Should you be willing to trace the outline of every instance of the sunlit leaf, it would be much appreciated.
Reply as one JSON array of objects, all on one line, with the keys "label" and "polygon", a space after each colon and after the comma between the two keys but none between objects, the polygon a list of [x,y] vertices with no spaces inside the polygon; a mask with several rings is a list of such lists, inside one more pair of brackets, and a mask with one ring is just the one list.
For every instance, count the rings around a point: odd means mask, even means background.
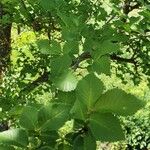
[{"label": "sunlit leaf", "polygon": [[0,135],[0,143],[3,144],[12,145],[22,147],[26,147],[28,144],[28,135],[26,131],[22,129],[18,129],[20,128],[16,129],[12,129],[5,131],[1,132]]},{"label": "sunlit leaf", "polygon": [[138,110],[144,106],[144,102],[142,101],[141,101],[134,96],[130,94],[125,93],[125,92],[120,89],[114,89],[107,92],[104,95],[103,94],[95,105],[95,110],[99,112],[111,112],[120,115],[131,115],[135,113]]},{"label": "sunlit leaf", "polygon": [[90,109],[100,96],[102,94],[104,87],[103,88],[103,84],[94,74],[90,74],[88,75],[79,81],[79,82],[76,89],[77,96],[78,100],[83,102],[87,107],[89,109]]},{"label": "sunlit leaf", "polygon": [[57,77],[59,78],[55,80],[57,81],[54,81],[55,84],[58,89],[66,92],[74,90],[76,88],[78,80],[77,79],[73,73],[72,71],[68,71],[64,72],[61,76],[60,74],[60,77]]}]

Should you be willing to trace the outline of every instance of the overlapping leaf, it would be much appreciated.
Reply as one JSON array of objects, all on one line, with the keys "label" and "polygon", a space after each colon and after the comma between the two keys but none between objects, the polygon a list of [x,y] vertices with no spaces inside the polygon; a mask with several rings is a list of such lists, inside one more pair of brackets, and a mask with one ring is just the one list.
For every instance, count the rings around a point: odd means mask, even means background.
[{"label": "overlapping leaf", "polygon": [[75,138],[73,146],[73,150],[95,150],[96,148],[96,142],[92,136],[88,133],[83,136],[80,136],[80,135]]},{"label": "overlapping leaf", "polygon": [[40,129],[43,131],[49,131],[58,130],[67,120],[69,116],[70,105],[69,107],[68,105],[61,103],[52,103],[46,106],[44,106],[39,110],[38,117]]},{"label": "overlapping leaf", "polygon": [[96,113],[91,115],[89,125],[94,137],[97,139],[95,140],[106,141],[113,141],[124,140],[124,136],[120,123],[116,117],[111,114],[103,113]]},{"label": "overlapping leaf", "polygon": [[11,146],[1,145],[0,146],[0,150],[15,150],[15,148]]},{"label": "overlapping leaf", "polygon": [[95,60],[94,61],[92,65],[93,70],[97,72],[99,74],[103,73],[107,75],[110,75],[110,58],[109,57],[105,55],[106,56],[103,56]]},{"label": "overlapping leaf", "polygon": [[89,74],[80,81],[79,82],[76,89],[77,97],[77,99],[86,105],[88,109],[90,109],[96,101],[99,98],[103,91],[103,83],[93,74]]},{"label": "overlapping leaf", "polygon": [[72,110],[71,108],[71,113],[73,117],[73,118],[77,119],[84,120],[87,118],[87,113],[88,111],[86,105],[79,100],[77,99],[74,104]]},{"label": "overlapping leaf", "polygon": [[114,89],[107,92],[100,97],[98,101],[95,105],[95,110],[99,112],[111,112],[120,115],[131,115],[135,113],[138,110],[144,106],[144,102],[142,101],[141,101],[134,96],[130,94],[128,94],[120,89]]},{"label": "overlapping leaf", "polygon": [[54,83],[59,90],[67,92],[71,91],[75,89],[77,85],[77,81],[78,82],[76,77],[75,76],[72,71],[69,70],[65,71],[62,75],[61,73],[60,77],[56,78],[56,80],[54,80]]},{"label": "overlapping leaf", "polygon": [[51,65],[51,69],[52,77],[54,78],[60,76],[66,69],[67,71],[70,66],[72,62],[71,59],[68,54],[66,54],[61,56],[60,56],[56,58],[53,60],[52,59]]},{"label": "overlapping leaf", "polygon": [[5,131],[1,132],[0,135],[0,144],[15,145],[13,146],[26,147],[28,144],[28,135],[26,131],[22,129],[16,128],[18,129],[12,129]]},{"label": "overlapping leaf", "polygon": [[56,41],[52,40],[51,42],[47,39],[40,39],[42,40],[38,40],[37,43],[39,49],[42,54],[50,54],[48,55],[55,54],[56,55],[61,53],[61,48],[60,43],[59,43]]},{"label": "overlapping leaf", "polygon": [[38,120],[38,110],[37,109],[33,107],[28,106],[26,107],[25,107],[21,115],[20,120],[20,125],[25,128],[30,130],[34,130],[36,128]]}]

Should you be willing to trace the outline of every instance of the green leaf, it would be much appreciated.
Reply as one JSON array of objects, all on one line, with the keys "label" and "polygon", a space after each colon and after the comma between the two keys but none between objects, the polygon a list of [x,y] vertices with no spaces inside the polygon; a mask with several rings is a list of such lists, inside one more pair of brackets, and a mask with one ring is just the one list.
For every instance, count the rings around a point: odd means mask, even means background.
[{"label": "green leaf", "polygon": [[0,150],[15,150],[15,148],[10,146],[2,145],[0,145]]},{"label": "green leaf", "polygon": [[20,116],[23,110],[23,106],[19,105],[20,106],[16,106],[11,109],[10,108],[9,115],[12,116]]},{"label": "green leaf", "polygon": [[80,32],[79,34],[78,28],[73,27],[75,28],[71,27],[72,28],[68,27],[63,27],[62,30],[62,35],[63,39],[65,39],[67,41],[71,42],[75,41],[79,41],[81,37],[80,36]]},{"label": "green leaf", "polygon": [[[63,24],[64,27],[68,27],[69,30],[70,28],[73,29],[78,29],[78,28],[81,24],[82,20],[82,16],[78,16],[72,13],[63,13],[58,10],[57,13],[57,14],[60,18],[62,20]],[[82,29],[82,26],[81,27]]]},{"label": "green leaf", "polygon": [[16,129],[11,129],[0,133],[0,144],[4,144],[17,146],[26,147],[28,144],[28,136],[26,131],[22,129],[18,129],[20,128]]},{"label": "green leaf", "polygon": [[38,110],[37,109],[33,107],[28,106],[26,107],[25,107],[20,118],[20,125],[25,128],[30,130],[34,130],[36,128],[38,121]]},{"label": "green leaf", "polygon": [[65,55],[55,58],[51,63],[51,67],[52,77],[54,78],[61,75],[64,71],[64,70],[68,70],[68,69],[70,66],[72,62],[70,57],[68,56],[70,55],[65,54]]},{"label": "green leaf", "polygon": [[73,118],[83,120],[85,120],[87,116],[87,112],[88,112],[86,105],[82,103],[82,102],[77,99],[74,104],[72,110],[71,108],[71,112],[69,113],[71,113]]},{"label": "green leaf", "polygon": [[79,43],[76,41],[68,41],[64,44],[63,51],[65,53],[78,54],[79,50]]},{"label": "green leaf", "polygon": [[77,79],[73,73],[72,71],[68,70],[66,71],[61,75],[60,76],[57,80],[57,77],[55,81],[54,79],[54,83],[59,90],[67,92],[74,90],[76,88],[78,80]]},{"label": "green leaf", "polygon": [[38,40],[37,43],[39,49],[42,54],[50,54],[48,55],[55,54],[60,54],[61,52],[61,48],[60,43],[57,43],[59,42],[52,40],[50,43],[48,39],[40,39],[42,40]]},{"label": "green leaf", "polygon": [[72,150],[72,146],[64,143],[63,143],[58,146],[58,150]]},{"label": "green leaf", "polygon": [[94,61],[92,65],[94,71],[95,71],[99,74],[103,73],[107,75],[110,75],[110,58],[107,56],[105,55],[95,60]]},{"label": "green leaf", "polygon": [[37,150],[54,150],[54,148],[48,146],[44,146],[39,149]]},{"label": "green leaf", "polygon": [[52,103],[46,106],[44,106],[40,109],[38,114],[39,126],[41,126],[41,128],[39,128],[43,131],[47,131],[58,130],[67,120],[69,116],[70,106],[67,105],[62,103]]},{"label": "green leaf", "polygon": [[122,42],[127,42],[129,38],[127,35],[120,33],[116,33],[113,37],[112,39],[113,41]]},{"label": "green leaf", "polygon": [[50,43],[50,54],[60,54],[61,52],[61,47],[60,43],[54,40],[53,39]]},{"label": "green leaf", "polygon": [[73,148],[73,150],[84,150],[84,141],[82,136],[77,136],[74,141]]},{"label": "green leaf", "polygon": [[38,40],[37,43],[39,49],[42,54],[50,54],[50,47],[49,40],[45,39],[40,39],[42,40]]},{"label": "green leaf", "polygon": [[89,123],[89,126],[93,134],[94,137],[95,135],[96,140],[105,141],[109,141],[114,142],[112,141],[124,140],[124,135],[121,127],[119,122],[117,118],[111,114],[103,113],[105,114],[101,113],[96,113],[92,115],[91,115]]},{"label": "green leaf", "polygon": [[85,134],[84,139],[84,144],[85,150],[96,150],[96,140],[95,139],[89,131]]},{"label": "green leaf", "polygon": [[[83,46],[83,50],[86,51],[91,51],[95,45],[96,44],[94,40],[90,37],[89,37],[85,39]],[[86,31],[86,33],[87,33],[87,32]]]},{"label": "green leaf", "polygon": [[58,10],[57,13],[57,14],[62,21],[65,27],[71,27],[73,25],[72,18],[68,15],[70,14],[67,14],[63,13]]},{"label": "green leaf", "polygon": [[99,43],[97,43],[98,45],[96,49],[96,51],[91,55],[94,55],[94,60],[99,60],[101,56],[108,54],[114,53],[118,52],[120,48],[118,44],[119,43],[113,43],[109,40],[104,40],[103,42]]},{"label": "green leaf", "polygon": [[103,88],[103,84],[94,74],[90,74],[88,75],[81,80],[79,82],[77,86],[76,91],[77,98],[78,100],[83,102],[87,107],[89,109],[90,109],[100,96],[102,94],[104,87]]},{"label": "green leaf", "polygon": [[32,147],[34,149],[40,146],[40,142],[38,138],[36,137],[35,136],[33,132],[31,132],[29,139],[30,147]]},{"label": "green leaf", "polygon": [[56,7],[55,0],[51,0],[51,2],[48,1],[50,0],[40,0],[40,2],[39,0],[40,4],[43,8],[44,9],[48,11],[51,11]]},{"label": "green leaf", "polygon": [[59,91],[57,95],[57,99],[58,97],[57,101],[59,102],[63,102],[62,103],[70,105],[72,107],[76,99],[76,95],[75,91],[67,92],[65,92]]},{"label": "green leaf", "polygon": [[144,106],[144,102],[142,101],[141,101],[134,96],[130,94],[128,94],[120,89],[114,89],[112,90],[111,90],[102,95],[98,101],[95,105],[95,110],[99,112],[111,112],[120,115],[124,115],[124,116],[128,115],[132,115],[133,114],[138,110]]},{"label": "green leaf", "polygon": [[87,133],[83,136],[80,135],[75,138],[73,146],[73,150],[96,150],[96,141],[95,141],[93,136],[90,135],[92,134]]},{"label": "green leaf", "polygon": [[47,131],[49,132],[45,131],[47,132],[41,132],[41,136],[40,134],[39,139],[47,145],[51,145],[51,147],[55,147],[55,146],[57,143],[57,139],[59,139],[59,133],[58,135],[57,131]]}]

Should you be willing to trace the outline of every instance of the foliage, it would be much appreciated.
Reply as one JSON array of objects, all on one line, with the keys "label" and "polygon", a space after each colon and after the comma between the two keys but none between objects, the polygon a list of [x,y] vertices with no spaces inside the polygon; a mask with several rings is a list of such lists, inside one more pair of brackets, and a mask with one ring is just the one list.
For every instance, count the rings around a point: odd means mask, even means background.
[{"label": "foliage", "polygon": [[109,146],[109,149],[115,150],[130,149],[135,149],[142,150],[149,149],[150,143],[150,138],[149,140],[150,134],[150,128],[149,118],[150,120],[149,103],[145,108],[145,109],[140,111],[136,114],[132,116],[125,118],[121,118],[121,119],[123,123],[123,127],[125,132],[126,140],[122,142],[111,143]]},{"label": "foliage", "polygon": [[150,124],[149,120],[150,118],[150,114],[149,110],[150,106],[149,105],[144,109],[146,110],[141,111],[137,114],[132,117],[128,117],[128,118],[124,120],[124,127],[125,127],[127,143],[128,143],[127,147],[130,148],[132,147],[134,149],[149,149],[150,147]]},{"label": "foliage", "polygon": [[[150,72],[149,67],[149,35],[149,9],[148,2],[142,1],[133,1],[129,3],[118,1],[103,1],[101,2],[94,0],[79,1],[75,0],[70,1],[66,0],[59,1],[55,0],[50,1],[48,0],[17,0],[13,1],[7,0],[2,0],[2,3],[12,16],[11,20],[5,16],[1,21],[5,24],[6,20],[14,23],[14,27],[23,29],[28,31],[23,31],[12,44],[12,65],[9,66],[3,78],[0,91],[2,94],[0,101],[2,110],[0,114],[1,120],[10,121],[9,131],[4,131],[0,133],[0,146],[4,149],[8,148],[11,149],[37,149],[80,150],[96,149],[96,141],[116,141],[125,139],[121,124],[118,117],[132,115],[144,106],[145,103],[134,96],[118,88],[107,90],[100,78],[101,74],[111,75],[116,67],[116,74],[124,81],[125,73],[130,73],[130,77],[135,83],[145,76],[147,80]],[[73,124],[71,131],[62,136],[60,131],[67,121],[71,121]],[[139,15],[135,17],[130,14],[136,7]],[[31,32],[32,38],[27,33],[32,30],[36,33]]]}]

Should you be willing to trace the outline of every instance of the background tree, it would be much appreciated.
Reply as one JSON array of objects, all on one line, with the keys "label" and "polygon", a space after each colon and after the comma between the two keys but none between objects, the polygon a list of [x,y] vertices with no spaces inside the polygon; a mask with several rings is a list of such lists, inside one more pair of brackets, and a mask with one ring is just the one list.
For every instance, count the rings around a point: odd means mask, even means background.
[{"label": "background tree", "polygon": [[11,15],[8,10],[9,8],[6,6],[1,3],[3,2],[0,2],[0,16],[1,20],[0,25],[0,36],[1,34],[0,39],[0,80],[2,77],[3,71],[5,70],[7,65],[8,65],[10,58],[10,54],[11,46],[10,48],[11,42],[11,30],[12,24],[11,19]]}]

